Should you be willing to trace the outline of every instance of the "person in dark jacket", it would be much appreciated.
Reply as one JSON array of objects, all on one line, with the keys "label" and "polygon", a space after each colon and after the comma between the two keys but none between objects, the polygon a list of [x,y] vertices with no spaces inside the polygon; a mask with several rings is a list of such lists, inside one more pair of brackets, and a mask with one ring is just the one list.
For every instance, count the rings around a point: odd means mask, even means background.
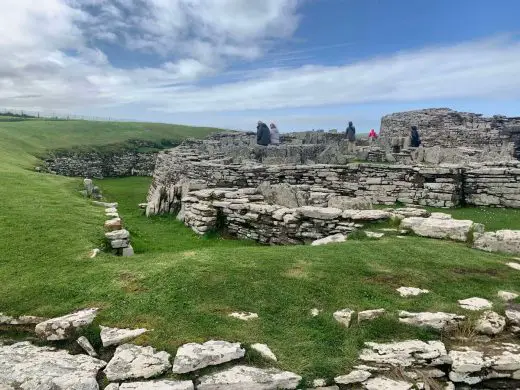
[{"label": "person in dark jacket", "polygon": [[350,121],[348,126],[346,130],[347,146],[347,153],[355,153],[356,146],[356,142],[355,127],[354,127],[352,122]]},{"label": "person in dark jacket", "polygon": [[268,127],[264,122],[258,121],[257,130],[257,143],[258,145],[267,146],[271,143],[270,131]]},{"label": "person in dark jacket", "polygon": [[421,142],[417,127],[418,126],[412,126],[410,132],[410,146],[413,147],[419,147],[421,144]]}]

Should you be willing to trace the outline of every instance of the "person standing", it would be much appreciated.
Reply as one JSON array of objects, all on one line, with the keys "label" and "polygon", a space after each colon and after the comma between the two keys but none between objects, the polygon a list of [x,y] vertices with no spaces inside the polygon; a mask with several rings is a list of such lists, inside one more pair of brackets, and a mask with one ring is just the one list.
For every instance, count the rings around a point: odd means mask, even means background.
[{"label": "person standing", "polygon": [[413,147],[419,147],[421,144],[421,142],[417,126],[411,126],[410,135],[410,146]]},{"label": "person standing", "polygon": [[378,137],[378,136],[374,129],[371,129],[368,136],[371,145],[372,144],[373,144]]},{"label": "person standing", "polygon": [[271,144],[276,145],[280,144],[280,138],[279,131],[277,127],[274,123],[271,123],[270,126],[270,136]]},{"label": "person standing", "polygon": [[264,146],[268,146],[271,142],[270,131],[266,124],[261,121],[258,121],[257,128],[257,144],[260,145]]},{"label": "person standing", "polygon": [[346,130],[347,146],[347,153],[355,153],[356,149],[356,138],[355,131],[356,131],[352,121],[349,121],[349,124]]}]

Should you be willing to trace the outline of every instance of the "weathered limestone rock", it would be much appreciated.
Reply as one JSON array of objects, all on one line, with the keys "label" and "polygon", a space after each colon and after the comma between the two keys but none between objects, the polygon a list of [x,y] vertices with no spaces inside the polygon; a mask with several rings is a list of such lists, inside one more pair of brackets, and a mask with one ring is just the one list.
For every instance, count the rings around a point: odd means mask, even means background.
[{"label": "weathered limestone rock", "polygon": [[349,374],[336,377],[334,379],[335,382],[340,385],[347,385],[360,383],[365,381],[371,377],[372,375],[370,372],[362,370],[355,370],[349,373]]},{"label": "weathered limestone rock", "polygon": [[520,254],[520,230],[500,230],[495,232],[487,232],[476,235],[473,246],[474,248],[490,252],[501,252],[515,254]]},{"label": "weathered limestone rock", "polygon": [[373,309],[375,310],[370,310],[362,311],[358,313],[358,323],[363,321],[367,321],[372,320],[378,318],[382,316],[386,313],[386,309]]},{"label": "weathered limestone rock", "polygon": [[120,218],[115,218],[105,221],[104,226],[105,230],[110,231],[121,230],[122,228],[122,222]]},{"label": "weathered limestone rock", "polygon": [[520,305],[512,305],[506,309],[505,314],[507,319],[509,323],[515,326],[520,326]]},{"label": "weathered limestone rock", "polygon": [[119,345],[131,340],[147,332],[148,330],[144,328],[134,329],[123,329],[100,326],[101,331],[100,334],[101,340],[104,347],[115,345]]},{"label": "weathered limestone rock", "polygon": [[458,300],[459,305],[463,308],[468,310],[475,311],[483,310],[492,308],[492,303],[486,299],[475,297],[471,298],[470,298],[463,300]]},{"label": "weathered limestone rock", "polygon": [[92,205],[107,208],[116,208],[118,207],[118,203],[112,203],[97,201],[91,201]]},{"label": "weathered limestone rock", "polygon": [[194,386],[192,381],[184,381],[162,380],[153,380],[155,381],[131,382],[123,383],[113,390],[194,390]]},{"label": "weathered limestone rock", "polygon": [[383,237],[386,234],[382,233],[367,231],[365,231],[366,236],[369,238],[379,239]]},{"label": "weathered limestone rock", "polygon": [[0,384],[14,389],[41,390],[99,390],[96,378],[99,370],[105,366],[106,362],[84,355],[71,355],[65,351],[58,351],[52,348],[35,346],[28,342],[22,342],[11,345],[0,346]]},{"label": "weathered limestone rock", "polygon": [[487,364],[484,360],[484,355],[482,352],[471,350],[466,351],[450,351],[449,356],[452,362],[451,371],[448,378],[454,382],[463,382],[472,385],[481,382],[482,378],[478,376],[471,376],[471,374],[480,372]]},{"label": "weathered limestone rock", "polygon": [[92,195],[93,190],[94,186],[93,181],[90,179],[86,178],[83,182],[87,195],[87,197],[91,197]]},{"label": "weathered limestone rock", "polygon": [[478,320],[475,326],[475,330],[479,333],[487,335],[495,335],[501,333],[505,329],[506,323],[506,319],[502,316],[495,312],[491,311],[485,311]]},{"label": "weathered limestone rock", "polygon": [[450,239],[464,242],[468,241],[470,234],[474,231],[478,232],[483,231],[483,226],[472,221],[468,220],[461,220],[438,218],[434,218],[433,215],[429,218],[413,217],[403,219],[401,223],[401,228],[413,231],[417,235],[425,237],[444,239]]},{"label": "weathered limestone rock", "polygon": [[326,245],[332,243],[338,243],[345,242],[347,238],[346,236],[340,233],[333,235],[313,241],[310,245],[315,246]]},{"label": "weathered limestone rock", "polygon": [[81,348],[90,356],[93,357],[97,357],[98,355],[93,347],[89,341],[85,336],[81,336],[76,341]]},{"label": "weathered limestone rock", "polygon": [[520,270],[520,264],[515,262],[510,262],[506,264],[508,265],[507,266],[516,270]]},{"label": "weathered limestone rock", "polygon": [[338,322],[347,328],[350,327],[351,322],[353,314],[356,313],[352,310],[347,308],[348,309],[344,309],[334,312],[333,314],[333,318]]},{"label": "weathered limestone rock", "polygon": [[273,185],[267,182],[263,182],[258,186],[257,190],[265,199],[268,203],[282,206],[290,208],[294,208],[306,205],[306,202],[303,193],[293,186],[285,183],[277,184]]},{"label": "weathered limestone rock", "polygon": [[205,367],[210,366],[217,365],[244,357],[246,351],[240,347],[240,343],[232,343],[225,341],[219,341],[211,340],[202,344],[192,343],[182,345],[177,351],[173,366],[173,373],[186,373],[198,370]]},{"label": "weathered limestone rock", "polygon": [[122,247],[122,251],[121,255],[124,257],[130,257],[134,255],[134,250],[132,246],[133,245],[128,244],[128,246],[123,248]]},{"label": "weathered limestone rock", "polygon": [[277,361],[276,357],[269,347],[265,344],[262,344],[256,343],[251,345],[251,348],[257,352],[262,356],[268,360]]},{"label": "weathered limestone rock", "polygon": [[401,287],[397,289],[397,290],[402,297],[415,296],[417,296],[421,294],[426,294],[430,292],[429,290],[412,287]]},{"label": "weathered limestone rock", "polygon": [[202,377],[196,390],[242,390],[246,389],[251,390],[267,390],[290,389],[296,389],[302,378],[294,373],[281,371],[277,369],[263,369],[247,366],[236,366],[224,371]]},{"label": "weathered limestone rock", "polygon": [[297,210],[302,216],[315,219],[327,220],[331,220],[337,218],[342,214],[342,210],[335,208],[329,208],[310,206],[304,206],[297,209]]},{"label": "weathered limestone rock", "polygon": [[36,325],[35,330],[37,335],[50,341],[63,340],[73,337],[78,329],[79,328],[86,326],[92,323],[97,314],[98,309],[94,308],[86,309],[60,317],[47,320]]},{"label": "weathered limestone rock", "polygon": [[387,211],[381,210],[345,210],[342,214],[342,218],[349,219],[355,221],[371,221],[386,220],[391,218],[391,214]]},{"label": "weathered limestone rock", "polygon": [[168,370],[170,366],[169,360],[170,354],[164,351],[157,352],[155,349],[149,346],[145,347],[129,344],[124,344],[117,347],[113,357],[108,364],[104,371],[109,381],[121,381],[131,379],[136,379],[143,378],[148,379],[162,374]]},{"label": "weathered limestone rock", "polygon": [[312,308],[314,309],[311,309],[310,313],[312,317],[316,317],[320,314],[322,310],[321,310],[317,308]]},{"label": "weathered limestone rock", "polygon": [[365,343],[366,348],[362,350],[359,357],[361,361],[388,365],[392,366],[409,367],[413,365],[425,365],[432,366],[445,364],[448,357],[446,349],[443,343],[439,341],[433,341],[425,342],[417,340],[409,340],[405,341],[392,343],[377,343],[369,342]]},{"label": "weathered limestone rock", "polygon": [[95,258],[100,252],[101,254],[101,250],[98,248],[96,248],[92,250],[89,254],[89,258]]},{"label": "weathered limestone rock", "polygon": [[431,214],[430,212],[424,209],[412,207],[405,207],[407,208],[387,209],[387,211],[389,211],[392,215],[392,216],[396,218],[401,219],[412,217],[423,217],[425,218],[430,216]]},{"label": "weathered limestone rock", "polygon": [[515,293],[511,292],[503,291],[499,291],[497,295],[498,295],[498,297],[507,302],[511,301],[517,298],[519,295]]},{"label": "weathered limestone rock", "polygon": [[230,314],[227,316],[234,318],[244,321],[248,321],[256,319],[260,318],[259,317],[257,313],[247,312],[234,312]]},{"label": "weathered limestone rock", "polygon": [[361,210],[372,209],[373,205],[371,199],[364,197],[355,197],[355,198],[343,196],[331,196],[328,201],[328,207],[341,209],[342,210]]},{"label": "weathered limestone rock", "polygon": [[420,327],[427,327],[439,330],[443,330],[455,327],[461,322],[465,320],[465,316],[450,313],[438,312],[426,312],[414,313],[403,311],[399,312],[399,322]]},{"label": "weathered limestone rock", "polygon": [[122,230],[117,230],[105,233],[105,237],[109,240],[124,240],[129,238],[130,237],[130,233],[125,229],[120,229]]},{"label": "weathered limestone rock", "polygon": [[327,386],[327,381],[325,379],[319,378],[313,380],[313,388],[317,388]]},{"label": "weathered limestone rock", "polygon": [[413,384],[403,381],[394,380],[389,378],[383,377],[377,377],[367,380],[364,384],[364,388],[367,390],[408,390],[413,388]]}]

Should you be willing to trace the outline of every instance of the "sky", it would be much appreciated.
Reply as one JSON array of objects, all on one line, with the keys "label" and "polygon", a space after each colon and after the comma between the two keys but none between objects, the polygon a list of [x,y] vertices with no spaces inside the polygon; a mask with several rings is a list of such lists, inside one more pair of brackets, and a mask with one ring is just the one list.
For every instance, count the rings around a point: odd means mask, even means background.
[{"label": "sky", "polygon": [[344,129],[350,119],[361,133],[379,127],[381,116],[394,112],[431,107],[444,107],[490,115],[520,116],[520,0],[137,0],[2,0],[0,29],[0,107],[65,115],[70,114],[253,130],[258,120],[276,123],[281,132],[320,129]]}]

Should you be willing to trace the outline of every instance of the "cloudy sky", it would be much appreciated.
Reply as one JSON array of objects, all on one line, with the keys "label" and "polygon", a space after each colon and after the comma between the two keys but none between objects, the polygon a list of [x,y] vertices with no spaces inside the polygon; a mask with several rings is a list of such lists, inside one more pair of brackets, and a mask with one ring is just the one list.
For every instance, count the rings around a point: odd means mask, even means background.
[{"label": "cloudy sky", "polygon": [[6,108],[188,124],[209,125],[238,129],[253,129],[258,119],[276,122],[282,131],[345,127],[347,120],[353,120],[361,132],[377,127],[382,114],[415,108],[442,107],[492,114],[520,115],[520,1],[514,0],[108,0],[0,0],[0,108]]}]

